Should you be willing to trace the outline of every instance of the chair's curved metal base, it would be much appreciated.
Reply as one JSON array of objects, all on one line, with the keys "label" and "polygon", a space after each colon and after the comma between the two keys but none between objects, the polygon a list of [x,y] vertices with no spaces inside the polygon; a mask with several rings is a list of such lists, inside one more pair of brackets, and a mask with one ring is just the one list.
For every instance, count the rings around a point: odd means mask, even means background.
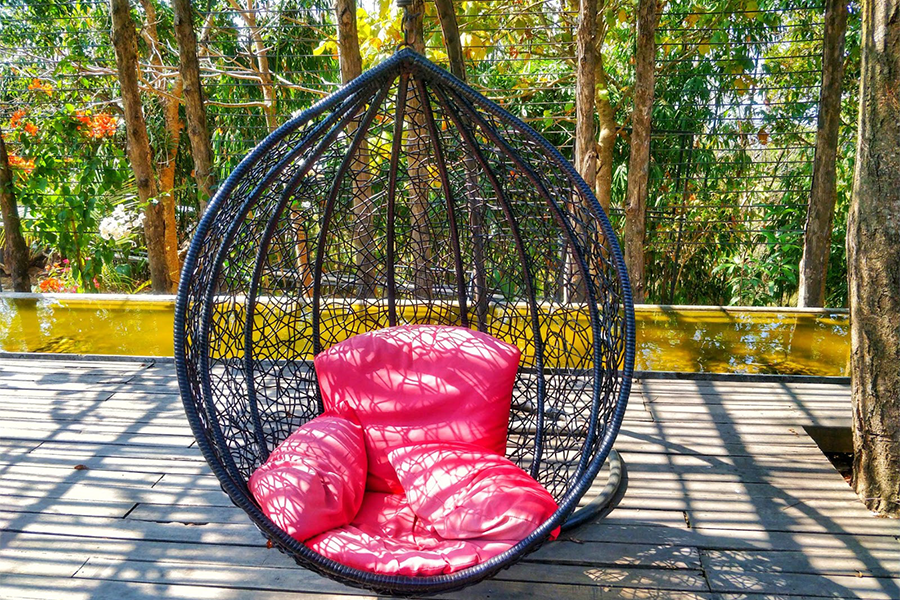
[{"label": "chair's curved metal base", "polygon": [[609,467],[610,471],[606,486],[586,505],[573,512],[561,528],[564,533],[594,519],[601,519],[615,509],[627,488],[627,472],[625,463],[621,456],[615,449],[611,449],[608,458]]}]

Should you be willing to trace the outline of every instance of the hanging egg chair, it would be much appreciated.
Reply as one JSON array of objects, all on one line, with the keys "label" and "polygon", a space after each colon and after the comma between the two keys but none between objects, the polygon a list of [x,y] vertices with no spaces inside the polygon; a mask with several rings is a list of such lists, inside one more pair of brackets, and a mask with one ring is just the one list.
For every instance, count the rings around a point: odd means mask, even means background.
[{"label": "hanging egg chair", "polygon": [[[286,123],[256,147],[221,186],[198,228],[186,258],[176,306],[175,347],[178,379],[186,413],[203,455],[233,503],[245,511],[266,538],[301,565],[342,582],[389,594],[429,594],[467,586],[504,569],[541,545],[558,526],[570,526],[596,515],[596,510],[576,508],[607,459],[623,418],[633,371],[635,331],[631,293],[620,249],[608,220],[588,186],[555,148],[527,125],[408,47]],[[518,346],[521,356],[512,397],[506,456],[543,485],[560,508],[530,536],[499,556],[453,574],[423,577],[383,576],[351,568],[319,555],[285,533],[263,514],[248,490],[248,477],[291,432],[324,411],[312,358],[354,335],[402,324],[454,325],[477,330]]]}]

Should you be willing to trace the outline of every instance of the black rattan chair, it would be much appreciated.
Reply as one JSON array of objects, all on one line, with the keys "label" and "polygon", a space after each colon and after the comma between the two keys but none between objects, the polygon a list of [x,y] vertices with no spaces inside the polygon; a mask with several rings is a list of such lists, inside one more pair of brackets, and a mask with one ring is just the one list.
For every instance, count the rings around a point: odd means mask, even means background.
[{"label": "black rattan chair", "polygon": [[[589,519],[596,510],[573,512],[609,456],[624,413],[631,384],[634,354],[634,321],[631,294],[621,254],[611,227],[590,189],[558,151],[527,125],[410,49],[405,49],[280,127],[246,157],[219,190],[199,226],[185,261],[176,308],[175,345],[178,378],[187,416],[202,452],[225,491],[273,544],[306,567],[346,583],[392,594],[427,594],[466,586],[498,572],[540,546],[554,528]],[[529,537],[499,557],[451,575],[417,578],[376,575],[343,566],[316,554],[281,531],[259,510],[248,490],[246,480],[281,440],[323,410],[312,361],[314,354],[354,334],[407,322],[469,326],[519,345],[522,355],[510,418],[507,456],[541,482],[559,502],[559,510]]]}]

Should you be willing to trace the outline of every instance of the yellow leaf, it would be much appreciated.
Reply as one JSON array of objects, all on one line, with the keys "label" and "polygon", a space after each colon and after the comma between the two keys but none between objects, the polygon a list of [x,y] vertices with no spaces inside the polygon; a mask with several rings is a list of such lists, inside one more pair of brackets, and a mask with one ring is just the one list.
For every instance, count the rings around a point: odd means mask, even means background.
[{"label": "yellow leaf", "polygon": [[698,52],[702,55],[707,55],[710,51],[710,45],[708,39],[704,39],[698,46]]},{"label": "yellow leaf", "polygon": [[619,23],[623,23],[627,21],[628,17],[628,13],[627,12],[624,8],[620,8],[618,12],[617,17]]}]

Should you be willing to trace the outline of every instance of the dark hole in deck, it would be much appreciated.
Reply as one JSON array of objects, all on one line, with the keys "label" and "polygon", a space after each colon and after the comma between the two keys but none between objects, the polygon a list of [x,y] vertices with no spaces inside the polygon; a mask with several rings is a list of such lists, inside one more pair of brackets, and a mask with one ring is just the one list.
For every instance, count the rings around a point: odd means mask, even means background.
[{"label": "dark hole in deck", "polygon": [[842,475],[849,486],[852,482],[853,452],[852,430],[848,427],[833,427],[809,425],[803,427],[807,433],[815,442],[837,471]]}]

